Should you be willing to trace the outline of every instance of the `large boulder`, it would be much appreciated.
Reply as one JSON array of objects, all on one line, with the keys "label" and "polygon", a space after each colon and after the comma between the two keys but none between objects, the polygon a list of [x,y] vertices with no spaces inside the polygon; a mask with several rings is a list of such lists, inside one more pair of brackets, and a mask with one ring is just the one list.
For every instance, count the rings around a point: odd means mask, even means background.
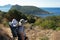
[{"label": "large boulder", "polygon": [[0,29],[0,40],[12,40],[12,39],[4,30]]}]

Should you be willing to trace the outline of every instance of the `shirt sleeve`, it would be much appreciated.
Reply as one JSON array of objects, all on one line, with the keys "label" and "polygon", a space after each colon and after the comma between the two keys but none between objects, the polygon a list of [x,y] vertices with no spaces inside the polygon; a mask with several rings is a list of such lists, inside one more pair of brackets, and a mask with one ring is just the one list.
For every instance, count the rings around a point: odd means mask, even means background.
[{"label": "shirt sleeve", "polygon": [[10,27],[12,24],[10,21],[9,23]]}]

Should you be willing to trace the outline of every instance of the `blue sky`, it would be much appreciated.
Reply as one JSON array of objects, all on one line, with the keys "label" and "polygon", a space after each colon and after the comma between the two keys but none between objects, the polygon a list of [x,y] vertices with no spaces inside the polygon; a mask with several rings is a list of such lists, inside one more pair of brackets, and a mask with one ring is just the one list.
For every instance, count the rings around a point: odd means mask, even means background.
[{"label": "blue sky", "polygon": [[60,7],[60,0],[0,0],[0,6],[1,6],[9,4],[15,5],[16,4],[24,6],[29,5],[27,6],[31,6],[44,7]]}]

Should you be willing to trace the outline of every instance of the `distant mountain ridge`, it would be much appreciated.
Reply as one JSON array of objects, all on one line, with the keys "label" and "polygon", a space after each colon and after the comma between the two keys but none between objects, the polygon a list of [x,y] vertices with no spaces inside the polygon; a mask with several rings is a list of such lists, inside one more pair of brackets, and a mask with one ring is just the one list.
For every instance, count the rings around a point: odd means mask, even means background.
[{"label": "distant mountain ridge", "polygon": [[0,6],[0,10],[6,12],[8,12],[12,6],[13,5],[7,4],[9,5]]},{"label": "distant mountain ridge", "polygon": [[[51,7],[47,8],[42,8],[34,6],[23,6],[17,5],[13,5],[7,4],[9,5],[0,6],[0,10],[6,12],[8,12],[10,10],[15,9],[23,13],[28,14],[32,14],[36,16],[40,16],[38,17],[42,16],[45,17],[46,16],[59,15],[60,15],[60,8],[49,8]],[[42,14],[44,15],[41,15]]]},{"label": "distant mountain ridge", "polygon": [[35,14],[33,15],[38,14],[48,14],[50,13],[46,11],[34,6],[24,6],[14,5],[10,8],[12,9],[10,10],[15,9],[23,13],[31,14]]},{"label": "distant mountain ridge", "polygon": [[23,13],[29,14],[33,14],[33,15],[37,14],[41,15],[39,14],[49,14],[49,12],[41,9],[42,8],[40,8],[33,6],[23,6],[17,5],[13,5],[7,4],[9,5],[1,6],[0,5],[0,10],[3,11],[8,12],[10,10],[15,9]]}]

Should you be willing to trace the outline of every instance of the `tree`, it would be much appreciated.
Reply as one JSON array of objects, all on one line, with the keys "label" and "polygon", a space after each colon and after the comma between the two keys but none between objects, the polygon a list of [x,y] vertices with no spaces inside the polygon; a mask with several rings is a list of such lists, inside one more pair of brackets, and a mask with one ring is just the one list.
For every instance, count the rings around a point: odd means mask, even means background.
[{"label": "tree", "polygon": [[21,12],[14,9],[13,10],[9,10],[9,12],[6,12],[8,13],[4,16],[10,21],[14,18],[19,21],[19,20],[23,18],[23,19],[27,19],[27,17],[22,13]]}]

